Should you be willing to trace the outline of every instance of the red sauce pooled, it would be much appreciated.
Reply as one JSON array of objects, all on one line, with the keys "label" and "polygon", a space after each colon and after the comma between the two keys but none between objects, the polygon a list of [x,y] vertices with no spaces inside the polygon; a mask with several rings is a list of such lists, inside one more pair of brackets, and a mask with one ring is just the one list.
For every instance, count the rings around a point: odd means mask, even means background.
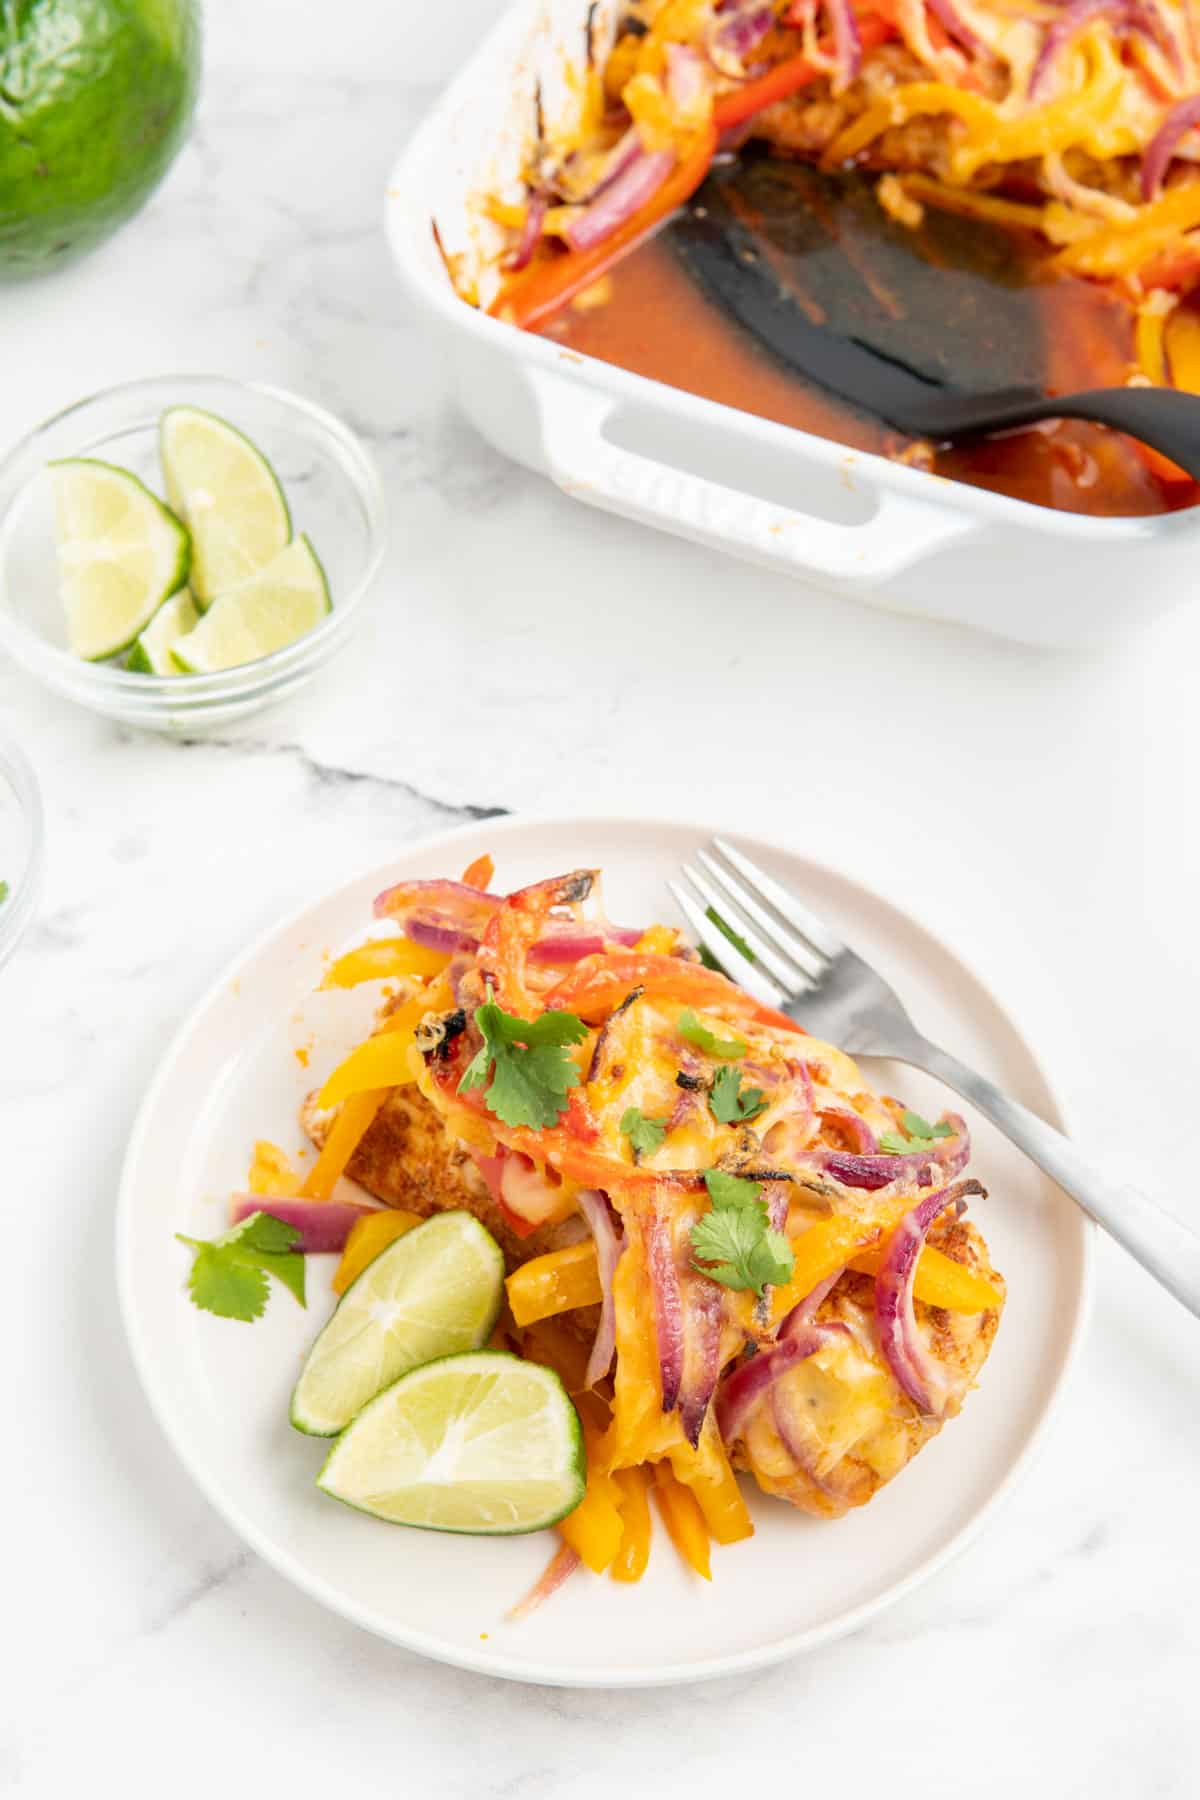
[{"label": "red sauce pooled", "polygon": [[[1098,426],[1066,421],[929,454],[894,431],[838,403],[836,398],[780,366],[706,300],[661,240],[651,238],[609,273],[604,303],[569,306],[544,325],[541,333],[568,348],[726,405],[857,449],[898,456],[968,484],[1059,510],[1101,516],[1146,516],[1177,510],[1200,500],[1197,484],[1186,478],[1165,480],[1159,464],[1131,440]],[[1124,382],[1134,361],[1130,311],[1097,285],[1065,279],[1036,283],[1035,301],[1042,323],[1046,390],[1061,392]]]}]

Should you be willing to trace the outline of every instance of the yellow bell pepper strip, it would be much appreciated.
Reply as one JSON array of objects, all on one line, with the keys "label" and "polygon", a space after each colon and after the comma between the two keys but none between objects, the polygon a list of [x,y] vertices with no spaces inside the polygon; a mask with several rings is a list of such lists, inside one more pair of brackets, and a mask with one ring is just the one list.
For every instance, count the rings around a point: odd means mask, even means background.
[{"label": "yellow bell pepper strip", "polygon": [[678,1481],[669,1462],[661,1461],[654,1464],[654,1494],[667,1531],[683,1560],[699,1575],[706,1580],[711,1580],[710,1547],[709,1536],[703,1513],[694,1494]]},{"label": "yellow bell pepper strip", "polygon": [[317,1103],[323,1108],[332,1108],[361,1092],[411,1084],[417,1080],[410,1054],[417,1026],[430,1008],[429,996],[423,991],[405,1002],[391,1014],[384,1029],[362,1043],[334,1070],[320,1091]]},{"label": "yellow bell pepper strip", "polygon": [[348,989],[367,981],[400,977],[418,977],[423,979],[439,974],[449,963],[449,954],[400,938],[368,943],[346,953],[331,965],[321,983],[321,990],[339,988]]},{"label": "yellow bell pepper strip", "polygon": [[373,1213],[361,1219],[352,1227],[332,1282],[334,1292],[340,1296],[357,1277],[389,1244],[421,1223],[419,1215],[399,1209],[388,1209]]},{"label": "yellow bell pepper strip", "polygon": [[[991,1283],[928,1244],[921,1252],[914,1278],[914,1297],[929,1305],[956,1312],[975,1313],[1001,1307],[1004,1298]],[[872,1276],[878,1273],[884,1253],[881,1249],[866,1251],[852,1257],[848,1266],[854,1271]]]},{"label": "yellow bell pepper strip", "polygon": [[594,1573],[601,1574],[609,1568],[620,1550],[623,1532],[621,1513],[622,1493],[613,1475],[604,1468],[600,1448],[603,1430],[601,1422],[604,1409],[591,1395],[579,1395],[576,1400],[587,1449],[588,1469],[585,1495],[579,1506],[557,1524],[560,1535]]},{"label": "yellow bell pepper strip", "polygon": [[488,889],[494,876],[494,863],[491,855],[486,853],[471,862],[464,871],[462,877],[462,884],[484,890]]},{"label": "yellow bell pepper strip", "polygon": [[648,1497],[650,1471],[643,1465],[614,1472],[613,1478],[621,1494],[622,1537],[617,1555],[610,1568],[610,1575],[615,1580],[628,1583],[640,1581],[648,1563],[652,1531],[652,1525]]},{"label": "yellow bell pepper strip", "polygon": [[290,1158],[279,1147],[265,1140],[258,1140],[255,1145],[254,1156],[248,1175],[248,1192],[255,1194],[282,1196],[295,1196],[301,1191],[302,1176],[293,1168]]},{"label": "yellow bell pepper strip", "polygon": [[1166,334],[1171,380],[1175,387],[1194,394],[1200,394],[1200,315],[1187,306],[1177,309],[1170,317]]},{"label": "yellow bell pepper strip", "polygon": [[517,1269],[506,1281],[509,1304],[516,1324],[520,1327],[578,1308],[600,1303],[602,1292],[594,1240],[590,1238],[531,1260]]},{"label": "yellow bell pepper strip", "polygon": [[539,1363],[556,1371],[571,1397],[584,1394],[587,1390],[586,1373],[589,1356],[589,1345],[583,1339],[551,1320],[543,1320],[523,1330],[520,1339],[521,1354],[528,1360]]},{"label": "yellow bell pepper strip", "polygon": [[724,1546],[754,1535],[754,1527],[711,1411],[706,1419],[698,1446],[694,1451],[686,1444],[672,1451],[669,1458],[675,1477],[695,1496],[710,1536]]},{"label": "yellow bell pepper strip", "polygon": [[355,1093],[343,1104],[317,1159],[305,1178],[301,1191],[302,1197],[319,1200],[329,1199],[355,1151],[387,1096],[388,1089]]}]

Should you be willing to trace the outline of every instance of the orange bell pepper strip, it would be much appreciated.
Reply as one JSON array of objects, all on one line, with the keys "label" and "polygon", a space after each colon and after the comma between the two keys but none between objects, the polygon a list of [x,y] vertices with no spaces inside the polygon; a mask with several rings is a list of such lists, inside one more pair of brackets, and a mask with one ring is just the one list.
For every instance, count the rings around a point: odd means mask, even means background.
[{"label": "orange bell pepper strip", "polygon": [[[758,112],[815,82],[826,73],[801,54],[779,62],[762,75],[729,92],[719,95],[714,102],[714,121],[722,132],[742,123]],[[858,19],[859,38],[865,54],[896,34],[894,24],[877,15]],[[831,50],[831,44],[826,42],[821,49]]]},{"label": "orange bell pepper strip", "polygon": [[387,1088],[353,1094],[341,1107],[318,1158],[306,1176],[300,1192],[304,1198],[317,1200],[329,1199],[358,1146],[387,1097]]},{"label": "orange bell pepper strip", "polygon": [[622,1537],[617,1555],[610,1568],[610,1575],[615,1580],[632,1583],[640,1580],[648,1564],[652,1530],[652,1524],[648,1498],[650,1475],[645,1465],[615,1471],[613,1477],[621,1494]]},{"label": "orange bell pepper strip", "polygon": [[654,1464],[654,1494],[667,1531],[681,1557],[696,1573],[706,1580],[711,1580],[710,1541],[705,1519],[696,1496],[678,1481],[669,1462],[661,1461]]},{"label": "orange bell pepper strip", "polygon": [[515,1323],[522,1327],[570,1310],[599,1303],[603,1299],[594,1239],[588,1239],[531,1260],[519,1267],[506,1281],[509,1304]]},{"label": "orange bell pepper strip", "polygon": [[527,330],[539,325],[605,272],[612,264],[630,250],[689,198],[706,177],[717,142],[717,126],[709,125],[699,132],[655,194],[605,240],[587,249],[548,256],[535,261],[506,285],[490,308],[491,314]]},{"label": "orange bell pepper strip", "polygon": [[489,888],[494,875],[494,863],[491,855],[485,853],[471,862],[465,869],[461,878],[463,885],[475,887],[485,891]]},{"label": "orange bell pepper strip", "polygon": [[573,1011],[593,1024],[608,1016],[634,987],[641,987],[649,996],[677,1000],[686,1005],[710,1008],[723,1018],[740,1017],[805,1036],[802,1028],[784,1014],[757,1001],[718,972],[667,954],[632,951],[601,953],[582,959],[573,971],[542,997],[545,1008]]},{"label": "orange bell pepper strip", "polygon": [[594,1573],[601,1574],[612,1564],[620,1549],[623,1532],[621,1515],[622,1491],[611,1474],[604,1467],[600,1451],[603,1406],[591,1396],[579,1395],[575,1403],[582,1423],[588,1461],[587,1484],[584,1497],[579,1506],[559,1522],[557,1528],[564,1539]]},{"label": "orange bell pepper strip", "polygon": [[450,961],[448,954],[400,938],[369,943],[347,952],[329,967],[320,985],[322,990],[354,987],[366,981],[396,977],[418,977],[423,979],[440,973]]},{"label": "orange bell pepper strip", "polygon": [[414,996],[391,1014],[384,1029],[363,1042],[333,1071],[320,1091],[318,1102],[322,1108],[331,1108],[364,1091],[407,1085],[415,1081],[410,1055],[416,1028],[429,1008],[429,996],[423,992]]},{"label": "orange bell pepper strip", "polygon": [[356,1222],[349,1234],[332,1281],[333,1291],[341,1296],[363,1270],[391,1243],[423,1222],[418,1215],[399,1209],[389,1209],[371,1214]]},{"label": "orange bell pepper strip", "polygon": [[791,1242],[795,1265],[788,1281],[773,1290],[771,1300],[772,1320],[779,1321],[822,1282],[842,1269],[859,1253],[875,1247],[911,1205],[911,1197],[894,1201],[872,1217],[838,1216],[816,1222]]},{"label": "orange bell pepper strip", "polygon": [[694,1496],[700,1508],[708,1532],[715,1541],[723,1545],[743,1540],[755,1533],[746,1503],[731,1466],[718,1430],[710,1411],[696,1450],[685,1444],[669,1452],[670,1464],[676,1477]]},{"label": "orange bell pepper strip", "polygon": [[[914,1275],[914,1297],[929,1305],[956,1312],[975,1313],[1001,1307],[1004,1298],[991,1283],[929,1244],[922,1250]],[[849,1267],[860,1274],[876,1275],[882,1263],[884,1252],[881,1248],[860,1253],[850,1259]]]}]

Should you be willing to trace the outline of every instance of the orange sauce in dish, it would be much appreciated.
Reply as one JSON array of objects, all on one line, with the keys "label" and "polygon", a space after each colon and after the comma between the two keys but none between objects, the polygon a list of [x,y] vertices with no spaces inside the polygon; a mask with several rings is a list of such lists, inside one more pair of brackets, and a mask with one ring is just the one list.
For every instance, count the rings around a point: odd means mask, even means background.
[{"label": "orange sauce in dish", "polygon": [[[1058,510],[1101,516],[1150,516],[1196,504],[1200,492],[1189,478],[1165,479],[1162,463],[1123,435],[1081,422],[1056,422],[967,445],[936,447],[913,442],[784,367],[708,300],[659,236],[645,242],[613,268],[596,294],[586,293],[543,325],[541,334],[571,349],[733,408],[861,450],[892,456],[971,485]],[[1044,384],[1049,393],[1125,383],[1134,364],[1132,312],[1098,285],[1065,278],[1030,282],[1032,304],[1039,323]]]}]

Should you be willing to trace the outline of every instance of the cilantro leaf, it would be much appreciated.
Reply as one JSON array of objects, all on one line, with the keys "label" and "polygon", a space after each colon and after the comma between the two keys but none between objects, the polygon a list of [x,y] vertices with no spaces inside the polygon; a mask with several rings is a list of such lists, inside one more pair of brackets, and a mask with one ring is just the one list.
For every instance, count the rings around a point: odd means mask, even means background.
[{"label": "cilantro leaf", "polygon": [[929,1150],[935,1141],[954,1136],[954,1128],[944,1121],[933,1126],[920,1115],[907,1109],[901,1116],[903,1133],[889,1132],[882,1135],[879,1141],[879,1149],[883,1154],[900,1155]]},{"label": "cilantro leaf", "polygon": [[680,1036],[715,1057],[730,1059],[744,1056],[748,1045],[740,1039],[719,1039],[709,1028],[704,1025],[691,1008],[683,1010],[679,1018],[677,1028]]},{"label": "cilantro leaf", "polygon": [[565,1108],[567,1091],[580,1084],[579,1070],[564,1048],[586,1039],[588,1027],[575,1014],[552,1010],[529,1022],[505,1012],[490,998],[475,1011],[474,1020],[484,1040],[460,1080],[458,1092],[487,1085],[490,1070],[491,1082],[484,1099],[489,1110],[507,1125],[537,1128],[555,1125]]},{"label": "cilantro leaf", "polygon": [[0,904],[7,900],[9,893],[9,883],[5,880],[0,880]]},{"label": "cilantro leaf", "polygon": [[742,1074],[735,1066],[727,1064],[716,1070],[709,1096],[709,1104],[714,1117],[721,1123],[748,1122],[766,1110],[766,1102],[763,1090],[753,1087],[742,1088]]},{"label": "cilantro leaf", "polygon": [[193,1304],[218,1316],[251,1322],[262,1315],[269,1291],[268,1274],[277,1277],[304,1307],[305,1303],[305,1258],[290,1249],[301,1235],[296,1228],[261,1211],[251,1215],[223,1236],[207,1241],[176,1234],[179,1240],[197,1251],[187,1285]]},{"label": "cilantro leaf", "polygon": [[691,1242],[698,1270],[717,1282],[737,1290],[751,1289],[761,1297],[766,1286],[788,1280],[794,1266],[794,1256],[784,1234],[770,1227],[761,1184],[711,1169],[704,1176],[713,1209],[692,1227]]},{"label": "cilantro leaf", "polygon": [[665,1138],[667,1127],[667,1121],[647,1117],[635,1106],[626,1109],[620,1121],[619,1129],[629,1140],[635,1157],[653,1155],[660,1147]]},{"label": "cilantro leaf", "polygon": [[756,963],[756,957],[743,937],[724,921],[711,905],[706,910],[706,917],[750,964]]}]

